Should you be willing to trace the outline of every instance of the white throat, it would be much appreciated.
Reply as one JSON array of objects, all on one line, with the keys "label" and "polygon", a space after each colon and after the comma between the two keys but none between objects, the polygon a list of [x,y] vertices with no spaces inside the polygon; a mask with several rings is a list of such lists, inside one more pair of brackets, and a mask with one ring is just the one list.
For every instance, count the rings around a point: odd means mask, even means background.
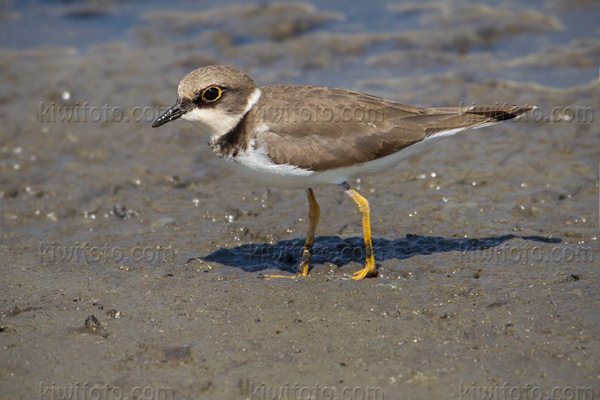
[{"label": "white throat", "polygon": [[261,97],[261,90],[257,87],[248,99],[245,109],[241,114],[236,115],[232,115],[222,110],[211,108],[196,108],[183,114],[180,118],[192,122],[199,127],[203,134],[210,135],[212,141],[216,140],[217,138],[230,132],[251,109]]}]

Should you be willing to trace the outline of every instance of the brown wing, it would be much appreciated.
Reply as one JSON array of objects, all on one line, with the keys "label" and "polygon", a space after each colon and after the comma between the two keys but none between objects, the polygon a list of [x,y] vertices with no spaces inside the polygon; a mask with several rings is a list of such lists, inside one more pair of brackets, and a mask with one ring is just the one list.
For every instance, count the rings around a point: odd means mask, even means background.
[{"label": "brown wing", "polygon": [[262,87],[261,99],[247,116],[250,125],[264,128],[250,134],[256,141],[267,145],[269,158],[276,164],[288,164],[315,171],[320,171],[363,163],[392,154],[435,133],[449,129],[466,128],[511,118],[517,115],[509,116],[497,106],[487,107],[484,112],[479,108],[421,108],[393,102],[373,96],[341,89],[321,87],[276,85]]},{"label": "brown wing", "polygon": [[255,124],[269,127],[256,135],[256,139],[268,145],[268,154],[272,161],[278,164],[288,164],[315,171],[319,171],[362,163],[391,154],[404,147],[424,139],[426,135],[424,127],[409,123],[399,126],[398,121],[425,112],[424,109],[395,103],[369,95],[338,89],[320,87],[279,85],[263,87],[261,99],[248,116]]}]

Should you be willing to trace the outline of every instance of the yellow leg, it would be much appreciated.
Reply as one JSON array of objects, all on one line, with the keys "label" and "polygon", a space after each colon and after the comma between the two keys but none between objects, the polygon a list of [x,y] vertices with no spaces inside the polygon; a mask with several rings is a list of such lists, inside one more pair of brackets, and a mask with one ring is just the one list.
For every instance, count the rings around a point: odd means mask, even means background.
[{"label": "yellow leg", "polygon": [[309,225],[301,260],[297,270],[297,276],[307,276],[309,267],[310,260],[312,256],[313,245],[317,226],[319,221],[320,209],[313,191],[310,187],[306,192],[309,203]]},{"label": "yellow leg", "polygon": [[344,190],[346,194],[354,200],[357,205],[362,216],[362,221],[364,237],[366,257],[366,263],[364,268],[355,273],[353,279],[363,279],[368,276],[377,276],[377,271],[374,260],[370,224],[370,210],[368,201],[357,192],[349,186],[348,182],[345,182],[339,186]]},{"label": "yellow leg", "polygon": [[301,276],[307,276],[308,274],[309,265],[312,255],[313,245],[320,214],[320,209],[313,191],[310,187],[306,191],[309,204],[309,225],[305,242],[300,263],[298,266],[296,276],[279,275],[270,275],[264,278],[266,279],[277,278],[295,278]]}]

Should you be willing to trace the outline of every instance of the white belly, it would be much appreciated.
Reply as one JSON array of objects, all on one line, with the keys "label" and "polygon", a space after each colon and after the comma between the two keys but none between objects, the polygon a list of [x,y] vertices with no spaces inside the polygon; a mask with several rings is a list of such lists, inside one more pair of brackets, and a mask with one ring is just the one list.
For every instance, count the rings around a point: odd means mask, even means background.
[{"label": "white belly", "polygon": [[446,135],[440,135],[412,145],[394,154],[364,163],[320,172],[316,172],[300,168],[287,164],[283,165],[273,163],[268,157],[264,148],[259,148],[255,150],[250,145],[250,150],[246,153],[238,155],[235,159],[226,159],[227,163],[233,166],[236,172],[247,178],[270,187],[292,189],[306,188],[315,186],[333,184],[337,185],[360,176],[371,175],[387,171],[393,168],[406,158],[420,152],[426,147]]}]

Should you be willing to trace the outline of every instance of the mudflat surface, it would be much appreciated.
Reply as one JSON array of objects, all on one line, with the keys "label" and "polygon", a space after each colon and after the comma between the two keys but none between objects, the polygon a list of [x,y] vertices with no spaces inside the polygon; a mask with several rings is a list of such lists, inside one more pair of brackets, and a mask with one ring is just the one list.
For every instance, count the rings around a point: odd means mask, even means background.
[{"label": "mudflat surface", "polygon": [[[599,190],[598,186],[600,131],[595,120],[600,106],[598,4],[584,1],[504,2],[494,4],[361,2],[247,4],[174,2],[169,8],[157,3],[40,2],[1,3],[0,68],[2,72],[0,144],[0,398],[101,398],[252,399],[290,398],[341,399],[559,398],[582,399],[600,398]],[[307,226],[307,204],[304,192],[269,189],[240,179],[216,159],[194,127],[181,121],[153,130],[148,123],[175,100],[177,83],[189,70],[212,63],[233,63],[248,72],[259,84],[288,83],[345,87],[420,106],[509,103],[538,105],[539,111],[524,119],[462,134],[437,143],[389,173],[349,182],[371,202],[375,257],[380,277],[357,282],[349,279],[364,261],[360,217],[353,202],[334,186],[315,189],[322,211],[309,278],[261,280],[263,274],[294,274]]]}]

